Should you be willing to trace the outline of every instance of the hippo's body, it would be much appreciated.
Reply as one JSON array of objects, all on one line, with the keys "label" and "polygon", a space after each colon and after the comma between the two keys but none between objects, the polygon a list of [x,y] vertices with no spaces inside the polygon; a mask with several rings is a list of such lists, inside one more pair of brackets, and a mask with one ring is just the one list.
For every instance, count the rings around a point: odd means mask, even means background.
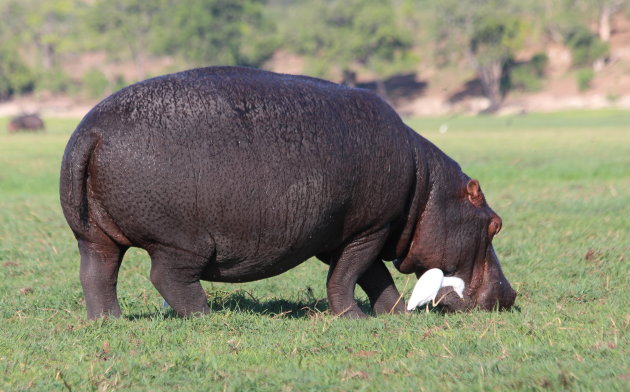
[{"label": "hippo's body", "polygon": [[[131,245],[146,249],[152,260],[151,280],[179,315],[209,311],[199,280],[242,282],[278,275],[315,255],[330,265],[328,296],[333,313],[363,317],[352,297],[357,281],[367,292],[376,312],[404,311],[404,305],[382,260],[400,259],[400,271],[419,273],[434,266],[409,257],[422,212],[428,207],[435,181],[467,182],[458,165],[407,126],[388,105],[371,93],[308,77],[283,75],[246,68],[220,67],[193,70],[147,80],[122,90],[100,103],[84,118],[69,141],[62,164],[61,200],[64,213],[78,240],[81,253],[81,275],[89,317],[120,314],[115,292],[117,271],[126,249]],[[431,174],[436,170],[456,176],[450,179]],[[493,302],[510,307],[511,301],[493,298]],[[470,293],[466,309],[476,304]],[[474,275],[471,264],[468,280]]]}]

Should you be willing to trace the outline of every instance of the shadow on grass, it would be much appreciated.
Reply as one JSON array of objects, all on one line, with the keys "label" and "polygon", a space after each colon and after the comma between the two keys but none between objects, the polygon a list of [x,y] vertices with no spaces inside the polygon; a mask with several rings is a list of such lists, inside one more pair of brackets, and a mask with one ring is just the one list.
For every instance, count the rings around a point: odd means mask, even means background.
[{"label": "shadow on grass", "polygon": [[[260,300],[255,298],[251,293],[244,291],[237,291],[233,292],[214,292],[208,294],[208,305],[212,313],[218,313],[233,312],[251,314],[256,314],[273,318],[283,318],[300,319],[313,318],[329,313],[328,303],[326,299],[316,299],[311,296],[303,301],[299,300],[289,300],[274,298],[269,300],[265,299]],[[152,318],[164,318],[166,319],[179,317],[171,307],[157,312],[146,312],[131,314],[124,317],[130,320],[134,320]],[[359,308],[367,314],[371,314],[371,308],[368,302],[364,301],[358,301]]]},{"label": "shadow on grass", "polygon": [[[455,311],[446,309],[443,305],[438,305],[434,307],[433,306],[429,306],[430,311],[438,314],[443,315],[458,313],[466,313],[471,311]],[[495,308],[490,312],[513,313],[521,313],[521,307],[515,304],[512,308],[508,309],[501,309]],[[471,312],[482,312],[487,310],[482,310],[475,308]]]},{"label": "shadow on grass", "polygon": [[[309,298],[305,301],[280,299],[258,300],[247,291],[236,291],[234,292],[219,292],[210,294],[208,304],[212,313],[223,313],[232,312],[250,314],[255,314],[272,318],[279,318],[302,319],[315,318],[326,314],[330,314],[327,299]],[[131,321],[135,320],[157,318],[163,319],[180,318],[171,307],[152,312],[142,312],[122,316]],[[435,307],[429,306],[430,312],[439,314],[443,316],[457,312],[446,310],[443,306],[439,305]],[[368,302],[359,300],[358,304],[360,309],[368,315],[374,315]],[[508,310],[493,310],[493,312],[522,313],[520,306],[516,305]],[[483,311],[477,309],[472,312]],[[421,309],[417,311],[425,311]]]}]

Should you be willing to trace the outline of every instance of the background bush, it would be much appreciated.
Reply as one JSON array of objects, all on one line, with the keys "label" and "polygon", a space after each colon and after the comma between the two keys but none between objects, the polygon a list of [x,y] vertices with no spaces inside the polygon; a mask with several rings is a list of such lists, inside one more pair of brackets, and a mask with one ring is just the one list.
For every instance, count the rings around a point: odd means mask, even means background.
[{"label": "background bush", "polygon": [[89,97],[96,99],[101,98],[105,95],[109,88],[110,83],[105,75],[102,71],[93,68],[84,74],[83,79],[83,87]]},{"label": "background bush", "polygon": [[35,78],[31,70],[22,60],[15,49],[5,46],[0,45],[0,101],[5,100],[16,94],[21,94],[30,92],[34,89],[35,83]]},{"label": "background bush", "polygon": [[545,73],[545,68],[548,62],[548,55],[541,53],[534,55],[530,61],[523,63],[512,63],[506,67],[507,69],[508,84],[506,90],[517,89],[515,90],[532,91],[539,91],[542,87],[542,83]]},{"label": "background bush", "polygon": [[591,82],[594,77],[594,70],[587,68],[577,70],[576,75],[577,83],[579,91],[585,91],[591,88]]},{"label": "background bush", "polygon": [[601,40],[586,27],[581,25],[573,28],[567,35],[565,42],[571,52],[573,65],[577,67],[587,66],[591,66],[596,60],[608,57],[609,53],[609,45]]},{"label": "background bush", "polygon": [[37,90],[42,91],[48,91],[54,93],[72,93],[76,92],[76,85],[72,81],[68,74],[64,72],[61,68],[56,68],[49,70],[40,72],[37,79]]}]

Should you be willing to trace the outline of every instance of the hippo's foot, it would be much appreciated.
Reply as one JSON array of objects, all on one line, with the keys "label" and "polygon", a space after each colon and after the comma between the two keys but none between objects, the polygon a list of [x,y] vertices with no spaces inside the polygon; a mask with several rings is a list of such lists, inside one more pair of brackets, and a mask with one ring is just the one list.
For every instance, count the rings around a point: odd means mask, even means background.
[{"label": "hippo's foot", "polygon": [[181,316],[189,316],[209,313],[206,295],[200,283],[200,276],[207,263],[207,259],[184,251],[163,246],[153,246],[149,252],[152,264],[151,271],[151,281],[169,305]]},{"label": "hippo's foot", "polygon": [[127,248],[116,244],[107,237],[103,235],[99,242],[97,243],[82,239],[78,240],[78,245],[81,257],[80,272],[80,277],[86,304],[88,319],[95,319],[99,317],[120,317],[121,311],[117,299],[116,289],[118,272],[122,259]]}]

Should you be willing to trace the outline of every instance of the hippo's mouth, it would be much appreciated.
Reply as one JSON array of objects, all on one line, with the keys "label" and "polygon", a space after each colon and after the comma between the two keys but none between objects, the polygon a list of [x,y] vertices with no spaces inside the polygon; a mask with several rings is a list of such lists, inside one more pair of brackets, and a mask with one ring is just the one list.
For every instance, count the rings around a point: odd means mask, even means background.
[{"label": "hippo's mouth", "polygon": [[459,297],[452,287],[443,287],[437,292],[435,303],[443,311],[447,313],[464,312],[471,310],[475,307],[475,303],[474,299],[465,293],[464,294],[463,298]]}]

